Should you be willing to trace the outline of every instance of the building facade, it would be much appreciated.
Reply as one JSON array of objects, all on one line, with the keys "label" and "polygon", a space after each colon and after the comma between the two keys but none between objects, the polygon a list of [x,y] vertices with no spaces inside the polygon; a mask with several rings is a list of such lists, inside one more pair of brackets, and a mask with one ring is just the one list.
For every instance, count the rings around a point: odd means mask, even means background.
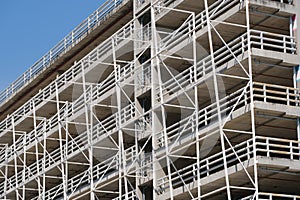
[{"label": "building facade", "polygon": [[93,13],[4,91],[0,95],[0,199],[110,199],[121,200],[179,199],[286,200],[300,199],[300,95],[298,87],[300,78],[299,27],[300,0],[108,0]]}]

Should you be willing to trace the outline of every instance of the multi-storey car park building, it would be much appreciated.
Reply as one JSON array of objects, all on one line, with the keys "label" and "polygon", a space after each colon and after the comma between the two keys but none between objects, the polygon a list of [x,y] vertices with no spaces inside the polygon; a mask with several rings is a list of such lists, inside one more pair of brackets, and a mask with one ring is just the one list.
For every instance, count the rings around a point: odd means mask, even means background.
[{"label": "multi-storey car park building", "polygon": [[293,200],[300,199],[300,94],[297,88],[298,68],[300,64],[299,47],[299,28],[300,0],[107,0],[104,4],[37,62],[1,94],[0,119],[0,199],[145,199],[226,199]]}]

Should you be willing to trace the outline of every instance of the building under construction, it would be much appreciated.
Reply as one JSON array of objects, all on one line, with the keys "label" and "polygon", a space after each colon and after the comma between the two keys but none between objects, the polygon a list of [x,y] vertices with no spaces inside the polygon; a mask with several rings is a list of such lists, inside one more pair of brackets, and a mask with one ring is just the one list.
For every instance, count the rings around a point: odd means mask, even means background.
[{"label": "building under construction", "polygon": [[300,0],[108,0],[0,94],[0,199],[90,199],[141,200],[160,199],[265,200],[300,200],[300,96],[299,90],[300,78],[300,34],[299,28]]}]

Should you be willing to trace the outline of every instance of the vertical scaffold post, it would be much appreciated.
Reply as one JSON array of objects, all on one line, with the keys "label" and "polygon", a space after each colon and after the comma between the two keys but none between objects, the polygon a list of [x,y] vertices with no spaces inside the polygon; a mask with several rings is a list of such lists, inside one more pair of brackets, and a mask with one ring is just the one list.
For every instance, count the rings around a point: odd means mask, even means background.
[{"label": "vertical scaffold post", "polygon": [[246,4],[246,23],[247,31],[248,59],[249,72],[250,92],[250,107],[252,136],[253,144],[253,155],[254,165],[253,163],[255,190],[254,199],[258,199],[258,178],[257,163],[258,163],[256,155],[256,144],[255,140],[256,136],[255,131],[255,116],[254,105],[253,86],[253,80],[252,65],[252,61],[251,42],[251,34],[250,15],[250,0],[245,0]]},{"label": "vertical scaffold post", "polygon": [[62,120],[60,114],[60,101],[58,89],[58,76],[55,82],[55,88],[56,102],[57,116],[58,124],[59,142],[60,153],[61,169],[62,178],[63,186],[63,196],[64,200],[68,199],[67,198],[67,182],[65,174],[66,174],[64,164],[64,155],[63,148],[62,125]]},{"label": "vertical scaffold post", "polygon": [[[157,73],[159,89],[160,97],[160,107],[161,111],[160,112],[162,117],[161,118],[164,138],[166,157],[167,169],[170,197],[171,200],[174,200],[172,178],[171,173],[172,175],[171,164],[170,153],[169,148],[167,132],[166,117],[166,110],[164,104],[164,100],[162,88],[162,78],[160,65],[159,54],[159,43],[157,35],[157,31],[155,21],[155,12],[154,8],[155,6],[154,4],[151,8],[151,13],[153,17],[153,33],[154,31],[153,38],[153,42],[154,48],[153,46],[154,52],[154,64],[157,68]],[[151,89],[155,90],[155,87]]]},{"label": "vertical scaffold post", "polygon": [[[156,146],[155,127],[156,123],[154,119],[155,114],[155,110],[153,109],[152,108],[151,115],[152,116],[150,120],[152,120],[151,125],[152,127],[150,128],[154,131],[151,132],[152,136],[152,149],[151,153],[152,157],[152,173],[153,179],[152,183],[153,191],[152,193],[153,197],[154,200],[156,199],[156,194],[155,190],[157,187],[157,178],[156,173],[157,169],[156,164],[155,148]],[[151,41],[151,56],[152,58],[155,53],[154,46],[155,48],[154,39],[156,33],[154,27],[155,27],[155,23],[154,6],[153,1],[151,0],[150,14],[151,16],[151,28],[152,26],[151,32],[152,36]],[[153,59],[151,59],[151,101],[151,105],[154,106],[156,102],[155,79],[155,68],[153,67],[152,66],[154,66],[155,60]]]},{"label": "vertical scaffold post", "polygon": [[216,68],[214,54],[213,44],[212,29],[211,31],[212,26],[209,14],[208,5],[208,0],[205,0],[205,9],[207,24],[208,32],[208,36],[211,59],[214,85],[214,87],[215,97],[218,115],[218,122],[220,137],[221,144],[222,150],[225,175],[226,188],[227,194],[227,200],[231,200],[230,182],[229,181],[228,170],[227,165],[226,154],[225,150],[226,150],[224,138],[224,133],[222,127],[222,121],[220,103],[217,75],[216,74]]}]

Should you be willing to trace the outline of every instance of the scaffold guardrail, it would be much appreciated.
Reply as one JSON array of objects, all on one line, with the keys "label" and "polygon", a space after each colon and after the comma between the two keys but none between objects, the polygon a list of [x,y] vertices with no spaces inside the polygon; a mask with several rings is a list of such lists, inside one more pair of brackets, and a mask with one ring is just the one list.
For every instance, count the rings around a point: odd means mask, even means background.
[{"label": "scaffold guardrail", "polygon": [[[269,193],[259,192],[257,196],[257,200],[278,200],[276,199],[285,200],[300,200],[300,196],[296,195],[280,194],[273,193]],[[240,199],[243,200],[253,200],[254,198],[254,196],[253,195]]]},{"label": "scaffold guardrail", "polygon": [[[83,96],[72,103],[66,103],[57,114],[37,125],[37,129],[20,137],[13,146],[3,148],[0,153],[4,152],[10,155],[6,157],[12,158],[14,154],[22,155],[14,150],[23,150],[24,146],[34,145],[35,139],[42,139],[40,136],[49,132],[57,126],[59,118],[69,118],[75,113],[82,111],[84,106],[84,99]],[[254,100],[281,104],[290,106],[299,105],[299,91],[293,88],[283,86],[261,83],[254,83]],[[251,46],[259,49],[275,51],[286,53],[294,53],[296,47],[294,38],[289,36],[253,30],[250,33]],[[9,189],[26,183],[19,180],[24,180],[24,175],[27,182],[39,175],[39,168],[54,166],[60,162],[60,152],[55,150],[50,153],[46,154],[48,163],[42,163],[44,159],[40,159],[41,163],[34,163],[14,176],[12,176],[7,180]],[[133,63],[128,63],[124,68],[119,66],[118,70],[111,73],[104,82],[92,86],[87,89],[91,99],[96,102],[101,97],[114,88],[115,75],[121,76],[121,81],[133,74],[134,68]],[[28,114],[34,106],[39,105],[45,99],[49,98],[51,94],[55,93],[57,88],[63,88],[67,82],[83,73],[84,69],[82,66],[89,67],[84,60],[74,65],[78,67],[72,76],[63,76],[60,82],[57,82],[45,90],[45,96],[35,99],[20,109],[21,112]],[[111,46],[111,41],[117,45],[132,35],[134,28],[131,24],[117,33],[113,39],[105,43],[86,57],[94,61],[108,53]],[[167,142],[173,142],[181,135],[195,130],[195,117],[191,116],[167,128]],[[175,82],[167,81],[163,87],[163,96],[171,93],[175,93],[182,90],[191,84],[193,71],[195,67],[191,67],[180,74],[177,80],[182,86],[171,85]],[[93,128],[93,142],[101,140],[104,133],[108,133],[118,127],[115,119],[118,119],[117,115],[111,115]],[[66,159],[87,148],[87,134],[80,134],[79,136],[63,147],[63,151],[66,151]],[[211,105],[199,111],[199,123],[207,125],[216,117],[216,112]],[[230,111],[238,100],[239,93],[234,93],[220,100],[222,113]],[[67,184],[71,194],[80,186],[87,185],[87,181],[79,179],[82,177],[89,177],[89,172],[85,172],[76,178]],[[131,104],[120,111],[123,124],[136,116],[135,109]],[[234,52],[247,50],[247,38],[241,36],[230,46]],[[224,46],[215,57],[217,65],[224,63],[231,56]],[[202,63],[206,67],[207,71],[197,65],[196,69],[200,78],[200,73],[204,73],[203,77],[211,73],[212,68],[210,58]],[[48,197],[55,196],[62,193],[61,191],[63,187],[60,185],[47,193]],[[7,121],[1,125],[5,125],[1,131],[7,131],[14,124],[11,120],[11,116],[8,116]],[[247,90],[243,99],[242,97],[239,105],[246,105],[249,100]],[[133,161],[132,157],[137,153],[131,147],[128,155],[129,163]],[[177,37],[172,37],[167,41],[171,44],[178,41]],[[103,177],[106,173],[101,173],[104,169],[101,168],[96,180]],[[25,115],[19,114],[14,116],[16,120],[21,120]],[[160,146],[164,145],[164,137],[157,136],[161,142]],[[190,24],[188,24],[188,31],[184,32],[184,36],[190,33]],[[276,151],[269,152],[269,157]],[[299,155],[293,154],[291,159]],[[181,128],[183,123],[186,128]],[[165,134],[160,131],[160,135]],[[295,150],[299,153],[299,148]],[[72,73],[75,68],[72,67]],[[242,45],[241,49],[238,44]],[[0,158],[0,164],[2,163]]]},{"label": "scaffold guardrail", "polygon": [[[93,68],[95,63],[99,62],[99,59],[103,58],[107,53],[111,51],[112,39],[113,37],[116,45],[119,44],[121,45],[123,41],[131,37],[133,33],[133,23],[131,22],[118,31],[112,36],[106,40],[97,47],[81,60],[75,64],[63,74],[33,97],[22,106],[15,111],[11,114],[6,117],[0,124],[0,137],[12,128],[12,117],[14,117],[14,124],[16,125],[26,116],[32,113],[33,109],[33,106],[37,107],[42,105],[45,101],[50,99],[50,97],[55,97],[56,90],[61,90],[67,87],[67,83],[75,79],[80,77],[83,73],[88,71]],[[113,81],[113,79],[110,80]]]},{"label": "scaffold guardrail", "polygon": [[[110,81],[106,82],[104,80],[104,85],[93,92],[93,99],[97,99],[98,98],[113,87],[113,84],[111,84],[114,80],[113,76],[109,76],[108,79]],[[31,133],[25,135],[27,136],[21,137],[19,139],[13,146],[16,146],[16,149],[22,149],[25,144],[30,145],[28,144],[35,140],[36,136],[36,130]],[[80,103],[73,103],[69,105],[68,109],[64,106],[60,111],[64,113],[59,113],[63,118],[65,115],[69,116],[76,111],[77,111],[82,108],[81,107],[83,102],[78,102]],[[46,130],[48,130],[54,127],[58,124],[57,117],[56,115],[54,116],[48,120],[49,122],[47,126],[46,124]],[[292,102],[296,103],[294,102],[296,101],[293,95],[297,95],[299,94],[294,92],[294,93],[290,95],[283,99],[283,100],[287,102],[287,106],[288,105]],[[37,132],[43,133],[44,129],[44,124],[42,123],[37,126]],[[9,147],[8,155],[14,155],[13,151],[14,147],[10,148]],[[254,33],[259,33],[259,35],[263,35],[261,33],[266,37],[269,33],[254,31]],[[273,37],[273,35],[277,37],[284,38],[288,37],[287,36],[275,34],[271,34]],[[247,41],[247,40],[243,38],[246,36],[242,36],[241,39],[239,37],[238,41]],[[216,52],[216,53],[221,52],[223,53],[226,49],[221,49],[217,51]],[[8,125],[6,120],[1,123],[6,126]],[[280,43],[280,46],[287,46],[286,44]],[[4,161],[3,155],[0,163],[3,163]],[[173,87],[168,87],[172,90],[177,87],[171,86]],[[83,98],[80,98],[76,101],[83,101]],[[211,67],[211,62],[203,62],[210,65]],[[243,46],[248,46],[241,43],[237,43]],[[69,111],[68,114],[65,113],[65,110],[70,110]],[[185,79],[184,77],[183,81],[190,80],[192,79]],[[165,90],[167,90],[168,86],[164,86]],[[233,44],[236,44],[236,41],[234,41]],[[77,105],[81,108],[79,108],[78,107],[73,105]],[[25,142],[23,137],[26,137]],[[289,90],[295,90],[291,88],[290,88]],[[7,119],[11,121],[10,117]],[[262,40],[266,42],[266,39]],[[222,60],[224,57],[222,54]],[[131,70],[127,71],[131,73]],[[200,70],[202,72],[206,70]],[[206,112],[210,112],[212,111],[208,111]],[[210,58],[206,58],[209,59],[210,61]],[[270,99],[271,97],[267,98]],[[286,38],[285,41],[287,41]],[[22,108],[21,111],[23,111]],[[81,65],[76,65],[79,66]],[[177,79],[180,80],[182,79]],[[12,156],[7,156],[10,157]]]},{"label": "scaffold guardrail", "polygon": [[[3,121],[0,124],[1,135],[5,132],[11,129],[11,116],[15,116],[14,117],[15,124],[17,124],[19,120],[20,120],[29,113],[33,106],[32,105],[38,106],[39,104],[43,102],[43,100],[48,99],[50,95],[53,95],[56,88],[55,87],[55,82],[54,82],[48,86],[29,101],[12,114],[9,116]],[[94,50],[87,56],[83,60],[82,58],[83,61],[78,63],[71,68],[65,73],[61,76],[56,81],[59,87],[60,88],[64,87],[64,84],[68,81],[72,80],[72,79],[82,73],[82,69],[81,65],[82,65],[85,59],[90,58],[92,62],[94,58],[98,58],[105,54],[106,52],[110,50],[110,45],[111,39],[109,39],[104,42],[97,48]],[[116,36],[117,34],[119,39],[124,40],[126,34],[128,37],[128,32],[131,33],[133,32],[133,23],[129,23],[129,25],[125,26],[123,29],[119,30],[116,34]],[[289,41],[287,38],[285,41]]]},{"label": "scaffold guardrail", "polygon": [[3,91],[0,94],[0,105],[4,103],[8,99],[12,96],[24,86],[30,82],[43,71],[48,67],[49,67],[51,63],[63,54],[65,54],[69,49],[75,45],[85,37],[89,31],[93,30],[95,26],[105,20],[107,16],[125,0],[106,0],[101,6],[86,19],[59,42],[48,52],[18,78]]},{"label": "scaffold guardrail", "polygon": [[120,197],[118,197],[111,200],[137,200],[136,191],[134,190],[132,191],[127,194],[122,195],[120,199]]},{"label": "scaffold guardrail", "polygon": [[[94,91],[92,96],[94,100],[100,97],[106,92],[113,88],[113,84],[111,84],[114,80],[113,76],[109,76],[107,80],[104,81],[105,84],[101,86],[101,87]],[[72,109],[72,112],[68,112],[68,116],[82,108],[76,108],[78,107],[73,105],[83,106],[82,102],[78,102],[80,103],[73,103],[68,106],[72,106],[66,110],[71,109]],[[56,115],[48,120],[52,123],[46,126],[46,130],[47,130],[52,127],[54,127],[58,124],[57,117]],[[26,144],[29,144],[31,140],[32,141],[34,140],[35,136],[32,131],[32,134],[26,134],[27,139],[26,140]],[[204,63],[209,66],[212,67],[210,62],[210,57],[208,57],[199,62],[200,63]],[[165,85],[162,87],[167,91],[173,90],[177,88],[177,90],[181,89],[181,87],[177,87],[173,86],[172,87],[168,87]],[[287,103],[288,106],[290,102],[295,101],[293,95],[297,94],[296,92],[295,94],[288,96]],[[219,50],[215,53],[221,52],[220,56],[221,54],[221,62],[224,57],[223,53],[227,49],[224,47]],[[24,142],[22,136],[14,145],[18,147],[18,144],[22,144]],[[9,125],[8,124],[7,122],[11,123],[11,118],[7,117],[9,121],[5,121],[5,119],[1,124],[5,126]],[[40,133],[43,129],[44,124],[40,124],[37,128]],[[276,37],[285,38],[289,36],[275,34],[271,34],[271,35],[275,35]],[[238,38],[238,41],[247,41],[244,37],[246,36],[242,36],[241,38]],[[233,44],[239,44],[242,46],[247,46],[242,43],[236,42],[234,39]],[[181,81],[180,77],[183,74],[179,74],[177,79]],[[286,46],[285,44],[281,43],[278,47]],[[182,81],[190,80],[192,80],[185,77]],[[67,113],[60,113],[61,117],[65,117],[63,116]],[[268,33],[264,32],[263,31],[265,38]],[[253,32],[261,34],[261,32],[255,31]],[[67,108],[63,107],[62,112]],[[83,98],[77,100],[78,101],[80,100],[83,101]],[[4,160],[0,159],[2,164]],[[207,58],[208,62],[204,62]],[[197,71],[201,68],[197,67]],[[199,71],[203,72],[206,70],[201,70]],[[128,73],[131,73],[131,70],[129,70]],[[266,42],[267,39],[262,40]],[[17,117],[23,117],[18,115],[17,115]],[[23,144],[19,147],[22,148]],[[172,91],[174,93],[178,91]],[[23,108],[19,110],[23,111]],[[75,66],[79,66],[81,65],[77,65]],[[193,67],[190,69],[194,69]],[[218,56],[214,57],[217,58]],[[288,90],[292,90],[292,87],[291,89]],[[241,48],[236,48],[239,49]],[[77,68],[80,69],[82,68]],[[125,75],[127,74],[122,74]],[[28,138],[30,137],[31,139]],[[12,147],[11,150],[13,149]]]},{"label": "scaffold guardrail", "polygon": [[[157,86],[156,90],[157,100],[159,101],[161,97],[160,92],[160,88],[163,88],[162,95],[166,98],[171,98],[171,95],[174,94],[178,95],[178,91],[185,89],[186,92],[189,87],[193,87],[194,79],[194,70],[196,69],[197,78],[197,82],[203,81],[207,77],[212,75],[213,68],[211,59],[211,55],[209,55],[198,62],[196,68],[192,66],[177,74],[172,78],[161,84],[161,86]],[[292,54],[296,51],[296,47],[295,38],[290,36],[255,30],[250,30],[250,37],[251,47],[266,50],[276,51],[284,53],[288,53]],[[247,32],[241,36],[228,43],[227,46],[224,46],[214,52],[213,56],[215,61],[216,70],[220,71],[223,64],[230,60],[235,59],[240,55],[247,51]],[[236,58],[231,54],[233,53]]]},{"label": "scaffold guardrail", "polygon": [[[267,103],[275,103],[283,105],[292,106],[296,106],[300,104],[300,90],[295,88],[263,83],[255,82],[253,84],[253,93],[254,101],[257,101]],[[166,128],[166,133],[163,131],[159,131],[156,135],[158,147],[164,147],[166,143],[165,138],[165,134],[167,134],[167,144],[173,143],[180,137],[184,135],[195,131],[197,126],[195,112],[192,115],[183,119],[178,122],[171,125]],[[237,109],[243,106],[245,106],[250,102],[250,98],[249,87],[245,88],[242,88],[227,96],[219,100],[221,107],[221,115],[224,119],[233,109]],[[217,120],[218,115],[216,102],[215,102],[199,110],[198,115],[198,122],[199,128],[205,127],[211,124]]]},{"label": "scaffold guardrail", "polygon": [[[275,99],[280,104],[289,105],[291,101],[296,104],[300,103],[300,97],[299,90],[292,88],[269,84],[254,82],[254,99],[258,98],[264,102],[274,102]],[[43,170],[44,166],[48,170],[56,166],[60,163],[60,149],[56,149],[49,154],[47,154],[46,163],[41,159],[32,165],[27,167],[25,172],[21,170],[17,176],[20,177],[16,179],[16,175],[9,178],[9,183],[13,183],[18,180],[22,180],[24,173],[27,181],[34,179],[39,174],[38,168]],[[183,135],[194,132],[196,129],[195,115],[192,115],[166,128],[167,133],[168,143],[176,141],[177,138]],[[243,88],[227,96],[220,100],[222,105],[221,109],[222,113],[226,114],[234,107],[238,107],[246,105],[249,100],[249,90],[244,93],[244,88]],[[111,134],[118,129],[115,119],[117,119],[117,114],[113,114],[92,128],[92,143],[96,143],[103,139],[103,135]],[[76,155],[87,148],[88,136],[86,132],[84,132],[67,143],[62,147],[62,151],[65,152],[64,159],[69,159]],[[199,125],[207,126],[212,119],[217,118],[217,110],[215,103],[204,108],[199,111]],[[17,148],[11,146],[7,151],[6,155],[1,156],[2,163],[3,161],[12,159],[16,149],[21,152],[25,144],[32,143],[36,136],[40,137],[47,132],[45,131],[37,135],[33,132],[30,141],[24,141],[24,138],[20,139]],[[123,119],[134,120],[131,111],[135,109],[131,103],[122,110]],[[160,132],[156,135],[159,147],[163,147],[165,143],[164,138],[164,132]],[[0,186],[0,191],[2,191],[4,182]],[[15,187],[15,184],[11,184],[11,189]],[[243,99],[239,99],[240,95],[243,95]],[[291,160],[295,154],[291,154]],[[17,184],[25,184],[21,182]],[[127,121],[123,121],[124,124]],[[54,127],[53,125],[48,127]],[[282,92],[283,89],[285,93]]]},{"label": "scaffold guardrail", "polygon": [[[83,132],[64,145],[61,149],[56,149],[50,153],[47,153],[45,158],[38,160],[34,163],[27,167],[25,171],[21,171],[15,176],[9,178],[9,183],[13,183],[7,187],[7,190],[12,189],[16,186],[16,180],[22,180],[21,177],[25,176],[25,182],[21,182],[17,183],[20,185],[24,184],[33,179],[38,175],[41,169],[46,168],[44,169],[49,170],[60,164],[61,159],[61,152],[65,152],[62,157],[67,160],[73,157],[87,148],[88,141],[88,137],[87,132]],[[117,127],[116,122],[117,114],[113,114],[99,123],[93,127],[92,132],[92,143],[95,144],[102,139],[104,135],[111,134],[115,131]],[[12,147],[13,148],[8,149],[6,155],[1,159],[7,159],[12,157],[14,153],[14,149],[17,149],[18,151],[22,151],[23,145],[28,143],[23,140],[25,139],[20,139],[17,141],[23,141],[25,142],[20,144],[16,148]],[[130,104],[123,109],[123,117],[128,120],[132,119],[126,115],[126,113],[131,116],[133,114],[131,112],[127,112],[133,109],[133,105]],[[132,152],[125,154],[127,157],[127,164],[136,151],[134,145],[133,148],[129,148]],[[42,134],[46,134],[49,130],[45,130],[44,132],[33,134],[33,138],[38,137],[42,139]],[[4,184],[3,182],[0,186],[0,191],[2,191]],[[32,138],[29,142],[33,143]],[[43,161],[46,160],[46,162]]]},{"label": "scaffold guardrail", "polygon": [[[225,150],[225,152],[227,163],[227,167],[230,167],[240,163],[240,161],[245,161],[249,160],[253,157],[255,148],[257,156],[262,156],[270,158],[275,157],[285,157],[287,156],[291,159],[299,159],[300,153],[299,141],[268,137],[256,136],[254,145],[252,138],[237,145],[232,148]],[[199,171],[201,179],[209,176],[224,169],[223,152],[219,152],[211,156],[200,161],[200,169],[197,168],[197,163],[188,166],[172,173],[171,176],[172,187],[176,188],[188,183],[192,182],[197,180],[197,174]],[[157,186],[156,190],[161,194],[165,193],[169,186],[169,176],[165,176],[158,179],[157,182]]]},{"label": "scaffold guardrail", "polygon": [[[120,169],[120,165],[118,155],[117,153],[115,156],[106,160],[101,162],[93,167],[93,173],[92,178],[94,182],[94,183],[98,183],[102,180],[103,180],[109,176],[117,176],[118,174],[118,170]],[[83,188],[81,187],[88,186],[89,186],[90,182],[89,176],[91,176],[90,174],[90,170],[87,170],[73,177],[67,181],[68,196],[72,196],[73,192],[75,192],[78,187]],[[63,184],[60,184],[51,189],[47,191],[46,191],[45,195],[46,199],[50,199],[54,196],[62,196],[64,191],[63,190]],[[136,155],[136,150],[134,146],[133,147],[126,149],[125,152],[126,159],[126,163],[130,164],[134,159]],[[135,193],[133,193],[128,195],[133,198],[135,195]],[[38,199],[38,196],[37,198],[34,199]]]}]

